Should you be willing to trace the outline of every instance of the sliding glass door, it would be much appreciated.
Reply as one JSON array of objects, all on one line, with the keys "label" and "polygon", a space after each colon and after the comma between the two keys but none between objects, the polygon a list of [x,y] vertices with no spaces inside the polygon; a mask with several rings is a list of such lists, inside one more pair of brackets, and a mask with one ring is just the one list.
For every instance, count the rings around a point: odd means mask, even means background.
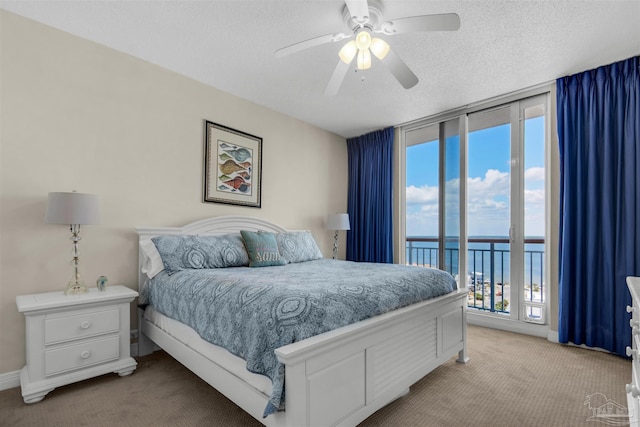
[{"label": "sliding glass door", "polygon": [[545,161],[547,93],[520,100],[454,115],[444,120],[404,127],[402,135],[405,152],[405,254],[404,263],[444,269],[456,277],[460,287],[467,287],[469,311],[479,316],[487,316],[495,321],[512,321],[545,324],[548,298],[544,280],[545,268]]},{"label": "sliding glass door", "polygon": [[447,121],[418,128],[406,133],[406,191],[405,195],[406,205],[406,263],[411,264],[444,269],[459,279],[461,258],[460,253],[461,219],[460,174],[461,155],[460,118],[455,118]]},{"label": "sliding glass door", "polygon": [[545,96],[539,96],[468,115],[468,205],[469,307],[481,312],[492,314],[509,319],[537,323],[545,323],[544,254],[545,232],[544,156],[545,138]]},{"label": "sliding glass door", "polygon": [[510,106],[502,106],[494,109],[477,112],[468,116],[468,230],[469,272],[468,280],[469,292],[468,307],[486,312],[507,314],[512,311],[513,301],[511,294],[512,287],[510,262],[513,254],[510,242],[510,230],[512,222],[512,215],[516,215],[512,201],[512,178],[518,174],[512,173],[515,165],[513,161],[514,153],[512,145],[512,110]]},{"label": "sliding glass door", "polygon": [[522,140],[524,149],[523,158],[523,204],[524,208],[523,217],[524,236],[523,261],[523,311],[521,318],[527,321],[542,324],[546,323],[546,306],[548,299],[544,278],[545,270],[544,256],[546,239],[545,234],[546,223],[545,218],[546,203],[545,184],[546,177],[545,170],[546,147],[545,134],[546,106],[544,97],[537,97],[520,102],[520,115],[523,119]]}]

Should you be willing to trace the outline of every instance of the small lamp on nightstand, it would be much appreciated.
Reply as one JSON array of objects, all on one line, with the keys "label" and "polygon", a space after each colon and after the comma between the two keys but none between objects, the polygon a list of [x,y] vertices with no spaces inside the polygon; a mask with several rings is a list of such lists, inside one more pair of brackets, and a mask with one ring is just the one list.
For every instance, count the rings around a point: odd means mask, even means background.
[{"label": "small lamp on nightstand", "polygon": [[338,214],[333,214],[329,215],[326,228],[329,230],[335,230],[334,238],[333,253],[333,259],[336,259],[337,254],[338,250],[338,235],[339,231],[344,230],[350,230],[349,217],[347,213],[342,213]]},{"label": "small lamp on nightstand", "polygon": [[62,224],[69,225],[72,236],[73,248],[72,254],[73,258],[73,274],[65,290],[65,295],[86,293],[88,291],[87,287],[80,277],[79,268],[79,253],[80,229],[81,225],[90,224],[100,224],[100,214],[98,196],[93,194],[79,193],[75,192],[52,192],[48,194],[48,200],[46,213],[45,217],[46,223],[55,224]]}]

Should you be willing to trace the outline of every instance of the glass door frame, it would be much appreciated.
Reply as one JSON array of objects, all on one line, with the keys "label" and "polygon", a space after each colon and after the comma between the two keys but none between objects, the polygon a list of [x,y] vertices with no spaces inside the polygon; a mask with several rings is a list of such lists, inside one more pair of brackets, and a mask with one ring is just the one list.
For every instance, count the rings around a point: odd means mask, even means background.
[{"label": "glass door frame", "polygon": [[[489,114],[493,111],[508,109],[510,132],[509,146],[510,150],[510,168],[509,173],[510,181],[509,216],[508,236],[509,240],[509,285],[511,289],[508,313],[498,313],[479,311],[474,314],[481,316],[492,316],[500,320],[508,319],[519,322],[528,322],[525,305],[538,305],[526,302],[524,297],[525,287],[525,180],[524,159],[526,111],[530,107],[543,106],[545,119],[544,146],[545,153],[548,149],[548,117],[549,111],[547,94],[540,94],[468,113],[468,117],[474,114]],[[547,297],[544,304],[542,324],[546,324],[548,318],[549,302]],[[547,243],[549,239],[545,229],[545,254],[548,253]],[[545,159],[545,170],[549,167]],[[550,283],[546,279],[544,283]]]},{"label": "glass door frame", "polygon": [[[397,180],[395,187],[397,195],[395,210],[397,219],[395,231],[396,235],[394,251],[394,262],[401,264],[406,264],[406,210],[406,148],[414,144],[428,141],[417,142],[411,138],[412,133],[419,133],[421,129],[427,128],[435,125],[439,125],[439,153],[446,153],[446,144],[445,123],[449,121],[458,120],[459,152],[460,152],[459,165],[460,180],[459,187],[459,233],[458,276],[465,280],[459,280],[458,287],[467,287],[467,250],[466,227],[466,186],[466,179],[461,179],[467,175],[467,114],[462,110],[455,112],[451,112],[432,121],[420,121],[412,125],[404,126],[396,135],[396,159],[401,173],[395,175]],[[446,159],[444,155],[439,155],[439,181],[438,190],[439,194],[438,255],[438,265],[441,267],[446,265],[445,260],[446,245],[445,238],[445,222],[446,188],[443,184],[446,176]]]},{"label": "glass door frame", "polygon": [[[517,319],[521,321],[544,324],[549,324],[549,293],[550,281],[547,273],[550,269],[549,259],[550,247],[549,243],[550,239],[548,207],[551,193],[549,191],[549,175],[550,163],[548,154],[550,147],[550,115],[549,94],[539,94],[518,101],[519,136],[521,143],[518,148],[518,158],[520,172],[518,176],[520,193],[519,207],[522,211],[517,218],[520,229],[515,236],[522,241],[516,241],[519,253],[517,266],[521,269],[522,274],[518,279],[522,281],[520,289],[518,305],[519,311]],[[526,166],[524,154],[526,143],[526,109],[542,106],[543,110],[542,114],[544,118],[544,137],[543,154],[545,174],[544,181],[545,199],[544,260],[544,268],[541,279],[547,285],[541,289],[546,293],[543,305],[542,318],[538,323],[527,318],[527,306],[540,306],[534,302],[527,302],[525,296],[526,279],[525,274],[525,241],[526,237],[525,222],[525,178]]]},{"label": "glass door frame", "polygon": [[[475,310],[467,310],[469,323],[544,337],[557,342],[556,333],[549,328],[557,327],[557,319],[549,317],[550,309],[557,305],[557,279],[553,278],[557,270],[557,262],[551,257],[550,250],[557,241],[557,236],[554,228],[557,224],[558,214],[553,212],[560,207],[554,198],[557,194],[552,185],[552,178],[558,175],[550,170],[558,166],[558,150],[551,150],[551,144],[558,139],[552,136],[551,130],[555,123],[555,105],[551,102],[555,92],[554,81],[530,88],[497,97],[400,125],[396,129],[396,138],[395,151],[397,171],[394,183],[395,192],[394,205],[394,262],[404,264],[406,260],[406,215],[405,211],[406,201],[406,132],[458,117],[460,122],[460,244],[459,271],[460,277],[467,277],[467,190],[466,181],[468,173],[467,164],[467,144],[468,114],[488,109],[538,96],[544,97],[545,115],[544,133],[545,137],[545,155],[544,159],[545,169],[545,241],[544,257],[545,269],[543,277],[547,291],[545,302],[545,324],[539,325],[516,320],[505,323],[490,320],[496,315],[483,316],[483,313],[474,313]],[[518,299],[518,315],[522,310],[520,304],[522,297]],[[467,288],[466,280],[462,280],[459,286]]]}]

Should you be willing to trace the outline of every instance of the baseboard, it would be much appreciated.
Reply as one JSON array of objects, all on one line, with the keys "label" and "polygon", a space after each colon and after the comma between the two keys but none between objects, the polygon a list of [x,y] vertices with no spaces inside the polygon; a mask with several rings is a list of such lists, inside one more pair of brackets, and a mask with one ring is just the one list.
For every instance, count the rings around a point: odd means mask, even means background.
[{"label": "baseboard", "polygon": [[6,390],[20,386],[20,370],[17,371],[0,374],[0,391]]},{"label": "baseboard", "polygon": [[540,325],[531,323],[521,322],[500,318],[500,319],[490,315],[475,313],[468,309],[467,314],[467,322],[470,324],[495,329],[518,333],[546,338],[547,338],[549,333],[547,325]]},{"label": "baseboard", "polygon": [[[572,342],[567,342],[562,344],[574,347],[597,351],[606,353],[613,354],[611,351],[597,347],[590,347],[584,344],[577,345]],[[550,330],[548,334],[547,339],[551,342],[556,343],[560,343],[559,338],[559,332]]]},{"label": "baseboard", "polygon": [[[20,386],[20,370],[17,371],[0,374],[0,391],[6,390]],[[131,343],[130,348],[130,355],[135,358],[138,354],[138,343]],[[137,330],[133,330],[131,334],[135,333],[137,337]]]}]

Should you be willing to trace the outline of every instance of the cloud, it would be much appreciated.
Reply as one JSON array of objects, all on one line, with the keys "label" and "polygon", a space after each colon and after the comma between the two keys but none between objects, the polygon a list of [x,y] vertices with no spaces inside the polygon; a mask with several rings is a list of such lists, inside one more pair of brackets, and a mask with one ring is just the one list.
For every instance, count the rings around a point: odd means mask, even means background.
[{"label": "cloud", "polygon": [[544,206],[544,189],[530,190],[525,189],[525,205],[529,205]]},{"label": "cloud", "polygon": [[426,186],[416,187],[412,185],[406,188],[406,203],[411,205],[416,204],[424,204],[433,203],[437,204],[438,200],[438,187],[425,185]]},{"label": "cloud", "polygon": [[468,178],[467,191],[469,200],[492,198],[498,196],[509,196],[510,180],[510,176],[508,172],[501,172],[494,169],[490,169],[486,171],[484,178],[482,177]]},{"label": "cloud", "polygon": [[[468,235],[507,235],[510,222],[510,211],[509,207],[511,182],[509,173],[491,169],[486,171],[484,177],[470,177],[467,181],[467,201]],[[418,187],[409,185],[406,189],[407,217],[407,236],[438,235],[438,187],[425,185]],[[527,222],[527,233],[531,235],[544,235],[544,189],[525,189],[525,210]],[[452,213],[457,211],[459,196],[459,179],[453,179],[446,182],[446,192],[445,196],[450,219]],[[535,167],[527,170],[525,176],[528,182],[544,180],[544,168]]]},{"label": "cloud", "polygon": [[494,224],[504,222],[509,223],[509,208],[508,204],[510,195],[510,176],[508,172],[501,172],[497,170],[491,169],[486,171],[485,176],[481,177],[469,178],[467,186],[467,210],[469,214],[468,220],[469,234],[488,234],[492,233],[486,230],[489,227],[497,227],[503,229],[502,225]]},{"label": "cloud", "polygon": [[545,175],[545,169],[541,167],[531,167],[525,171],[525,180],[530,181],[544,181]]}]

